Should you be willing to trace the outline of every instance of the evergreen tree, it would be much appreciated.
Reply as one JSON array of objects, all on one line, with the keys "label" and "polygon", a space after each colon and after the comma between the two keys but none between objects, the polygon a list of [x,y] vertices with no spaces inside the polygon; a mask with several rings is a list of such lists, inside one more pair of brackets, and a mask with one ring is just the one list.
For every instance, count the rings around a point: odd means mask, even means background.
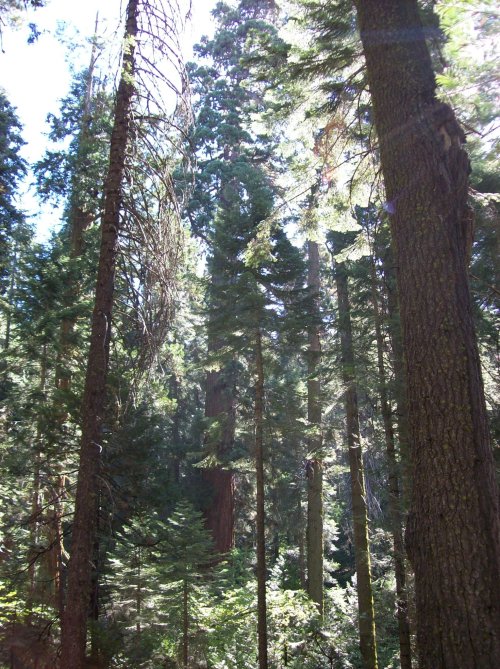
[{"label": "evergreen tree", "polygon": [[7,99],[5,92],[0,90],[0,158],[2,166],[0,174],[0,297],[3,311],[5,316],[3,338],[3,348],[7,349],[9,345],[11,321],[12,298],[16,283],[16,273],[19,254],[30,238],[30,233],[23,214],[16,202],[16,194],[22,180],[25,176],[27,171],[26,164],[20,154],[21,147],[25,144],[20,134],[21,126],[14,109]]},{"label": "evergreen tree", "polygon": [[[237,263],[236,253],[249,239],[243,221],[232,243],[228,239],[225,244],[222,235],[233,234],[227,230],[217,234],[215,219],[219,209],[219,216],[226,217],[237,204],[237,199],[258,189],[262,162],[269,158],[269,142],[267,138],[253,136],[249,131],[251,114],[263,111],[263,97],[259,87],[250,88],[246,86],[250,69],[244,60],[251,54],[251,40],[276,39],[275,30],[269,20],[274,9],[274,2],[255,2],[244,0],[235,7],[219,2],[213,14],[219,26],[213,40],[204,39],[196,49],[197,55],[211,63],[190,68],[195,93],[198,97],[196,129],[192,141],[199,157],[195,188],[187,212],[194,233],[207,241],[214,248],[213,259],[210,264],[212,292],[222,294],[226,283],[225,270],[226,254],[228,266]],[[207,511],[207,523],[213,534],[217,550],[224,554],[234,546],[234,474],[226,462],[234,441],[235,420],[234,413],[235,380],[232,365],[228,362],[222,369],[207,372],[206,416],[219,423],[218,442],[210,445],[215,465],[204,470],[204,478],[212,492],[212,502]],[[216,357],[225,344],[224,337],[213,334],[214,326],[209,323],[209,351]],[[254,211],[250,213],[251,226],[263,219],[263,213],[258,211],[259,204],[254,195],[251,199]],[[231,215],[238,215],[235,208]]]},{"label": "evergreen tree", "polygon": [[[355,553],[359,617],[360,646],[364,669],[377,669],[377,654],[370,554],[368,531],[368,521],[366,497],[366,489],[361,444],[358,408],[358,397],[356,377],[356,363],[354,358],[350,303],[347,271],[345,264],[337,261],[335,272],[337,293],[342,361],[342,378],[345,388],[345,406],[347,439],[351,480],[352,509],[354,532],[354,549]],[[333,232],[330,239],[336,252],[342,251],[343,240],[332,239]]]},{"label": "evergreen tree", "polygon": [[68,569],[68,594],[62,622],[62,641],[61,662],[64,667],[72,664],[78,669],[84,666],[87,613],[90,591],[92,548],[95,538],[95,530],[98,507],[98,479],[102,434],[102,411],[105,404],[106,380],[108,365],[115,268],[120,211],[119,206],[122,192],[131,103],[133,94],[134,56],[134,44],[137,33],[138,4],[131,0],[127,7],[127,19],[122,69],[115,107],[114,123],[110,146],[110,162],[105,191],[105,204],[102,229],[102,238],[93,316],[90,349],[82,411],[82,434],[78,482],[72,538],[71,557]]},{"label": "evergreen tree", "polygon": [[[463,147],[464,135],[450,107],[436,100],[434,74],[417,5],[415,1],[373,3],[357,1],[357,7],[378,136],[394,244],[406,360],[410,439],[413,468],[412,502],[406,537],[407,547],[416,577],[418,641],[421,666],[437,668],[452,665],[467,667],[487,667],[499,662],[500,650],[496,631],[499,627],[500,537],[498,502],[478,355],[466,275],[472,246],[472,217],[467,201],[469,162]],[[401,35],[414,34],[411,46]],[[388,90],[387,81],[398,83]]]},{"label": "evergreen tree", "polygon": [[[125,40],[125,60],[136,60],[133,78],[127,71],[120,86],[132,93],[116,220],[105,215],[112,269],[106,278],[114,314],[110,341],[100,342],[98,429],[93,438],[89,497],[79,482],[76,524],[71,538],[79,441],[88,439],[89,416],[81,413],[99,242],[111,130],[111,97],[95,68],[76,75],[58,113],[50,116],[50,148],[34,170],[42,202],[64,203],[62,226],[46,244],[36,244],[19,208],[17,191],[26,169],[19,157],[22,141],[13,109],[3,106],[3,218],[0,332],[0,666],[59,667],[60,611],[66,594],[63,646],[68,667],[68,620],[77,613],[80,638],[78,663],[95,668],[201,667],[317,669],[376,666],[411,668],[411,632],[418,631],[422,666],[493,666],[496,641],[488,607],[496,601],[491,567],[495,546],[483,531],[491,514],[478,435],[484,424],[470,322],[476,326],[489,417],[496,430],[498,190],[494,129],[493,33],[497,20],[490,2],[419,3],[421,24],[405,23],[416,3],[243,0],[216,3],[214,37],[202,39],[189,66],[198,122],[189,132],[188,84],[176,55],[180,5],[141,0],[137,40]],[[466,211],[467,164],[450,110],[435,98],[429,52],[440,84],[439,96],[453,105],[466,130],[472,168],[469,193],[477,218],[469,268],[458,219]],[[416,580],[405,562],[402,530],[413,493],[407,536],[416,567]],[[321,269],[322,247],[333,242],[332,269]],[[8,10],[31,3],[0,2],[0,23]],[[172,118],[165,113],[172,91],[180,95]],[[465,298],[464,274],[471,278],[472,309]],[[170,53],[167,81],[158,55]],[[192,238],[180,226],[178,212],[189,222]],[[71,553],[70,593],[65,569]],[[399,296],[405,335],[399,328]],[[468,43],[483,59],[475,63]],[[397,247],[390,248],[390,222]],[[381,183],[380,158],[388,192]]]},{"label": "evergreen tree", "polygon": [[321,403],[321,388],[318,376],[321,352],[320,328],[319,324],[321,317],[319,308],[320,286],[320,257],[319,246],[316,240],[311,239],[307,241],[308,253],[308,287],[311,293],[312,318],[313,323],[309,325],[308,372],[308,419],[312,433],[308,443],[309,457],[307,468],[308,491],[307,532],[307,556],[308,590],[312,600],[317,604],[321,615],[323,611],[323,489],[321,419],[322,410]]}]

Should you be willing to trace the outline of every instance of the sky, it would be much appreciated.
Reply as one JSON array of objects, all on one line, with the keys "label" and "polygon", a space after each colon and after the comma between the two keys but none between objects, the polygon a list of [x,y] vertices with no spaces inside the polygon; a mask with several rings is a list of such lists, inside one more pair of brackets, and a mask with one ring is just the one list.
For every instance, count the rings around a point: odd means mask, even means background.
[{"label": "sky", "polygon": [[[47,6],[36,11],[29,10],[25,13],[26,23],[16,30],[6,27],[3,31],[0,56],[0,88],[4,89],[20,120],[24,127],[22,135],[26,143],[22,150],[23,157],[30,163],[41,158],[47,145],[48,128],[46,118],[48,113],[58,113],[60,99],[67,94],[71,79],[71,65],[77,72],[88,65],[90,50],[85,40],[93,35],[97,12],[99,12],[99,33],[111,42],[116,32],[122,33],[120,18],[125,8],[125,0],[47,0]],[[187,25],[184,39],[186,60],[192,57],[191,47],[204,34],[211,34],[213,21],[210,12],[217,0],[192,0],[192,19]],[[20,205],[36,224],[39,240],[46,240],[61,213],[45,207],[41,209],[28,183],[21,197]],[[27,45],[28,27],[29,22],[34,22],[41,34],[35,43]]]}]

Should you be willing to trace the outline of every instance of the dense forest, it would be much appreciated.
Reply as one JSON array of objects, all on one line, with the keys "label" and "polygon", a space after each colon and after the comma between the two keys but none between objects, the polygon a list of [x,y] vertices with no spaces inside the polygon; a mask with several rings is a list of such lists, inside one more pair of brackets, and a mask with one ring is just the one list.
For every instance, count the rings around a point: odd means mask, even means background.
[{"label": "dense forest", "polygon": [[[498,476],[500,417],[498,409],[500,184],[498,150],[498,8],[492,0],[231,0],[214,3],[213,26],[194,48],[192,63],[183,56],[183,34],[203,0],[126,0],[116,44],[101,38],[99,24],[86,46],[86,67],[76,71],[58,112],[48,116],[46,153],[31,166],[20,155],[24,131],[8,95],[0,89],[0,663],[1,669],[493,669],[500,666],[500,522]],[[41,207],[63,215],[48,241],[41,243],[19,197],[26,179],[32,181]],[[0,31],[24,30],[36,41],[38,28],[22,19],[27,4],[43,15],[51,0],[0,0]]]}]

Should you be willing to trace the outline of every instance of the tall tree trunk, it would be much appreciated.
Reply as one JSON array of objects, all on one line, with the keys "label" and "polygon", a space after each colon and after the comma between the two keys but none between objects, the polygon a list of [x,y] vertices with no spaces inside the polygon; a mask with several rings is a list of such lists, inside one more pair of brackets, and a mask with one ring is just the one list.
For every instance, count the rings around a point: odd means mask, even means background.
[{"label": "tall tree trunk", "polygon": [[62,539],[63,535],[62,522],[62,507],[61,502],[64,477],[58,474],[53,475],[53,467],[58,469],[60,464],[51,465],[51,474],[52,483],[50,487],[46,487],[43,494],[44,506],[47,510],[44,522],[44,539],[47,544],[47,549],[43,556],[42,567],[46,584],[45,590],[47,598],[55,609],[62,615],[62,575],[61,571],[63,555]]},{"label": "tall tree trunk", "polygon": [[[41,511],[40,500],[40,453],[37,445],[37,451],[34,455],[34,467],[33,486],[31,510],[30,523],[30,543],[33,548],[28,554],[28,570],[29,584],[28,607],[30,609],[34,601],[36,589],[36,566],[38,555],[37,548],[39,537],[39,528]],[[36,443],[39,444],[38,433]]]},{"label": "tall tree trunk", "polygon": [[263,433],[264,411],[264,373],[262,347],[262,335],[259,327],[255,334],[255,357],[256,365],[255,388],[255,455],[256,477],[256,499],[257,569],[257,588],[258,600],[257,605],[258,627],[258,655],[259,669],[268,669],[267,621],[266,588],[267,577],[266,570],[265,521],[264,486],[264,437]]},{"label": "tall tree trunk", "polygon": [[[37,589],[36,575],[37,569],[37,563],[40,556],[38,550],[40,530],[42,518],[41,491],[41,456],[43,452],[42,433],[42,417],[39,413],[37,424],[34,458],[34,471],[32,501],[32,512],[30,518],[30,541],[32,548],[28,555],[28,571],[30,587],[28,601],[29,609],[33,605]],[[45,343],[42,348],[42,354],[40,364],[40,381],[38,391],[41,396],[45,396],[47,379],[47,346]],[[45,553],[41,556],[44,557]]]},{"label": "tall tree trunk", "polygon": [[382,0],[376,3],[365,0],[356,1],[379,142],[395,254],[407,377],[409,426],[413,473],[412,501],[406,536],[409,555],[415,570],[417,610],[417,636],[421,669],[457,667],[461,669],[484,669],[500,665],[500,522],[498,494],[489,439],[483,387],[471,309],[467,273],[472,237],[472,217],[467,203],[469,162],[463,147],[464,136],[450,107],[436,100],[434,75],[416,0]]},{"label": "tall tree trunk", "polygon": [[308,286],[313,307],[311,315],[314,321],[309,328],[308,369],[308,417],[309,427],[312,432],[308,442],[309,459],[307,465],[307,489],[308,493],[307,520],[307,558],[308,592],[312,600],[316,603],[319,613],[323,616],[323,506],[322,459],[321,414],[320,381],[318,377],[318,368],[321,356],[321,346],[319,332],[320,313],[319,308],[320,272],[319,247],[317,241],[308,240]]},{"label": "tall tree trunk", "polygon": [[183,669],[187,669],[189,661],[189,597],[187,580],[183,580],[182,606],[183,618],[183,631],[182,654]]},{"label": "tall tree trunk", "polygon": [[408,411],[404,361],[398,299],[393,264],[392,251],[390,248],[384,260],[383,269],[387,299],[388,329],[392,353],[392,363],[394,378],[394,395],[396,406],[396,420],[401,462],[402,496],[404,509],[408,509],[411,489],[411,475],[409,447]]},{"label": "tall tree trunk", "polygon": [[[216,552],[222,554],[228,553],[234,546],[234,472],[219,465],[203,470],[203,478],[208,484],[212,497],[210,505],[205,514],[207,528],[211,531]],[[231,381],[227,380],[227,369],[222,371],[211,371],[207,373],[205,411],[206,417],[217,418],[221,421],[220,439],[217,445],[217,456],[223,458],[233,446],[235,425],[234,393]],[[217,344],[208,347],[212,351],[217,350]]]},{"label": "tall tree trunk", "polygon": [[137,569],[137,575],[136,604],[136,631],[138,640],[141,634],[141,627],[142,605],[142,568],[142,554],[141,547],[137,545],[136,549]]},{"label": "tall tree trunk", "polygon": [[297,512],[296,517],[297,519],[295,541],[298,548],[298,565],[301,588],[307,591],[306,564],[305,537],[306,531],[302,506],[301,491],[301,485],[299,481],[297,484]]},{"label": "tall tree trunk", "polygon": [[[52,464],[54,473],[51,477],[53,482],[46,494],[48,501],[48,516],[47,527],[49,550],[47,557],[48,575],[51,584],[54,606],[63,617],[62,564],[64,551],[62,525],[62,501],[65,495],[66,477],[63,473],[63,452],[58,448],[54,454],[55,460]],[[97,50],[95,40],[88,69],[84,104],[79,133],[76,166],[77,171],[73,178],[69,219],[70,233],[70,259],[76,259],[84,254],[84,233],[92,219],[91,213],[86,210],[78,191],[80,186],[82,149],[90,140],[90,122],[93,73]],[[59,342],[55,374],[55,388],[68,394],[71,388],[71,374],[68,368],[73,347],[73,335],[76,323],[75,316],[64,316],[59,331]],[[67,410],[61,396],[55,396],[54,411],[58,428],[57,433],[61,434],[62,427],[67,419]],[[63,298],[65,307],[69,307],[79,298],[74,279],[70,280]]]},{"label": "tall tree trunk", "polygon": [[89,611],[88,616],[91,630],[90,637],[90,658],[98,665],[101,658],[101,649],[102,641],[98,626],[100,614],[100,574],[101,568],[100,541],[100,528],[101,496],[98,492],[98,502],[96,506],[95,534],[92,552],[92,562]]},{"label": "tall tree trunk", "polygon": [[377,657],[375,625],[368,532],[368,522],[358,412],[358,402],[355,375],[355,368],[347,275],[345,265],[336,265],[336,279],[342,359],[342,376],[345,389],[345,399],[347,438],[351,479],[351,487],[355,559],[359,616],[360,647],[363,660],[364,669],[377,669]]},{"label": "tall tree trunk", "polygon": [[417,610],[417,636],[421,669],[489,669],[500,664],[500,521],[498,493],[490,444],[479,358],[474,330],[467,274],[472,235],[472,218],[467,204],[469,161],[463,147],[464,136],[450,107],[436,100],[434,75],[416,0],[357,0],[358,16],[372,98],[394,244],[406,366],[413,487],[406,542],[415,573]]},{"label": "tall tree trunk", "polygon": [[384,341],[379,304],[375,263],[372,256],[371,261],[371,286],[373,310],[377,348],[377,357],[379,381],[379,391],[388,465],[389,499],[389,510],[393,540],[396,589],[396,606],[398,623],[401,669],[412,669],[410,630],[408,616],[408,600],[406,588],[405,553],[404,545],[398,467],[395,444],[395,439],[390,402],[388,397],[387,384],[384,356]]},{"label": "tall tree trunk", "polygon": [[[85,147],[91,139],[91,105],[94,69],[97,56],[96,38],[94,40],[87,75],[82,117],[80,121],[75,174],[72,183],[69,220],[70,230],[70,258],[74,260],[84,255],[84,234],[93,219],[92,212],[87,210],[82,195],[79,191],[80,186],[79,181],[85,167],[81,164]],[[64,552],[62,528],[62,501],[65,495],[66,478],[61,471],[62,463],[58,464],[54,487],[54,504],[53,517],[51,522],[52,532],[54,583],[54,597],[62,617],[63,614],[64,596],[61,577],[62,557]],[[74,347],[73,338],[76,322],[75,316],[65,316],[62,321],[59,334],[59,347],[56,367],[55,382],[56,388],[67,393],[71,390],[71,373],[68,369]],[[79,295],[73,278],[66,289],[64,298],[66,306],[73,304]],[[55,411],[60,429],[67,419],[67,411]],[[97,37],[98,19],[96,15],[95,32],[93,36]],[[91,606],[91,614],[96,611],[96,606]]]},{"label": "tall tree trunk", "polygon": [[80,459],[70,561],[68,568],[68,588],[67,601],[62,622],[61,668],[82,669],[84,664],[86,639],[86,624],[89,607],[92,563],[92,550],[95,538],[99,485],[98,480],[102,434],[101,427],[106,404],[106,384],[108,365],[111,321],[122,187],[125,163],[125,155],[128,138],[131,104],[134,92],[133,84],[135,39],[137,34],[138,0],[128,0],[122,71],[115,104],[115,115],[110,147],[110,164],[105,186],[105,198],[100,255],[88,361],[82,409],[82,433],[80,451]]},{"label": "tall tree trunk", "polygon": [[[203,478],[208,483],[212,497],[211,503],[205,514],[207,528],[211,531],[216,551],[221,554],[225,554],[234,548],[234,498],[235,488],[234,473],[223,466],[217,465],[203,471]],[[224,460],[233,447],[235,432],[234,379],[227,363],[222,370],[208,372],[206,382],[205,416],[209,418],[218,418],[220,422],[220,435],[216,450],[217,457]],[[212,322],[208,323],[209,332],[208,353],[215,353],[224,345],[222,336],[210,332]],[[224,208],[228,208],[230,199],[227,194],[234,185],[230,179],[228,183],[224,177],[221,184],[220,197],[220,205]],[[221,266],[212,268],[212,288],[216,291],[224,282]],[[230,164],[238,158],[238,150],[231,152],[229,146],[225,146],[223,155],[225,163]],[[221,253],[216,244],[212,250],[216,258],[220,261]],[[223,258],[225,264],[227,258]]]}]

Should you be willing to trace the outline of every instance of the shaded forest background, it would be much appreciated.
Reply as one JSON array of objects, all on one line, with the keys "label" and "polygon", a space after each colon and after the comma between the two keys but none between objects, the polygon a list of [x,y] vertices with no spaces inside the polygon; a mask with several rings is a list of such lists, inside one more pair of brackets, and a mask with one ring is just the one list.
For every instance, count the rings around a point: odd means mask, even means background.
[{"label": "shaded forest background", "polygon": [[[95,35],[88,45],[88,67],[75,75],[58,114],[48,116],[49,142],[44,158],[30,167],[19,157],[23,129],[5,93],[0,93],[0,667],[19,668],[304,668],[492,668],[500,648],[494,618],[473,607],[499,560],[483,506],[476,536],[468,519],[460,526],[458,508],[475,508],[465,463],[484,461],[459,435],[489,431],[498,444],[499,180],[495,43],[499,14],[492,2],[419,2],[400,3],[407,25],[377,27],[368,2],[241,0],[216,4],[214,36],[200,40],[192,63],[182,63],[179,36],[189,16],[175,3],[129,0],[119,72],[102,71],[100,55],[111,47]],[[465,314],[436,326],[449,343],[471,323],[476,331],[487,415],[481,428],[481,381],[464,400],[451,378],[472,386],[456,359],[473,368],[475,347],[445,348],[436,334],[420,349],[418,337],[460,291],[466,281],[472,299],[459,302]],[[40,202],[64,208],[63,224],[47,243],[40,244],[16,194],[31,167]],[[433,215],[445,231],[434,255],[423,234],[405,251],[397,215],[417,203],[409,219],[417,233]],[[388,148],[390,106],[399,114],[399,96],[382,108],[394,90],[433,112],[399,125],[397,149]],[[398,62],[386,51],[393,75],[375,69],[383,31],[398,37]],[[479,620],[468,647],[462,646],[462,614],[453,607],[471,591],[468,614]],[[433,516],[456,537],[457,555],[432,539]],[[428,69],[406,62],[405,40],[428,59]],[[2,31],[23,2],[0,1]],[[428,143],[438,165],[415,162]],[[449,282],[438,266],[456,262],[458,269]],[[425,629],[437,617],[441,646]],[[438,315],[417,308],[424,293]],[[382,17],[396,3],[383,0],[377,10]],[[476,487],[491,491],[477,473]]]}]

